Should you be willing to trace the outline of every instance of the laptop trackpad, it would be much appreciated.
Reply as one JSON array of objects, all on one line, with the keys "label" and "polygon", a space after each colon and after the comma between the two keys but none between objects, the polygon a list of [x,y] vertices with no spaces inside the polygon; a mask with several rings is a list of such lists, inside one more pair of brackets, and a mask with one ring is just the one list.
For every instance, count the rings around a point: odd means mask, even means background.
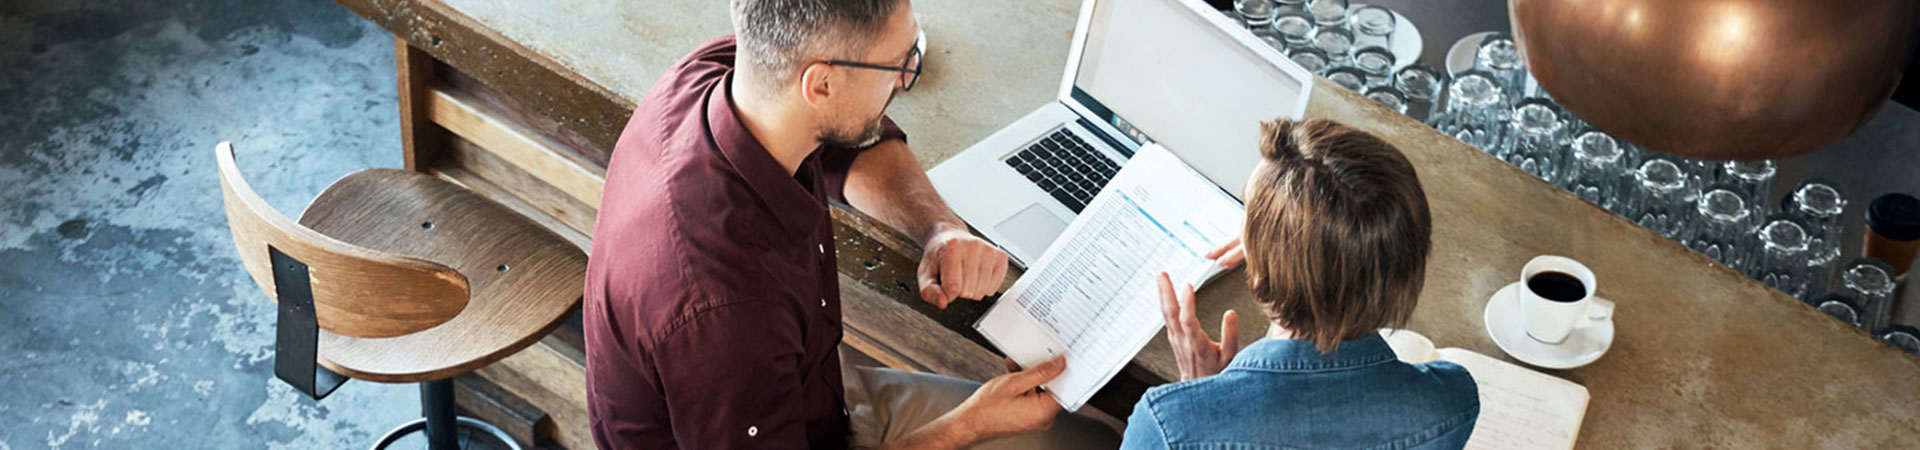
[{"label": "laptop trackpad", "polygon": [[1038,255],[1044,252],[1054,239],[1062,233],[1067,223],[1039,204],[1032,204],[994,226],[995,230],[1008,239],[1010,244],[1030,254]]}]

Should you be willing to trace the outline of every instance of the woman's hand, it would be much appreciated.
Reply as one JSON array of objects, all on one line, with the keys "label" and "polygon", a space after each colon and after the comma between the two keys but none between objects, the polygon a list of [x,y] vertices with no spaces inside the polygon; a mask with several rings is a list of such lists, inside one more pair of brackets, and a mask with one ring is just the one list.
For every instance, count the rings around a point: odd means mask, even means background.
[{"label": "woman's hand", "polygon": [[1236,311],[1228,310],[1222,316],[1222,342],[1213,342],[1198,322],[1193,288],[1188,284],[1177,293],[1168,275],[1162,271],[1157,278],[1161,301],[1161,309],[1165,318],[1167,335],[1181,373],[1181,381],[1190,380],[1217,374],[1229,364],[1240,348],[1238,335],[1239,329]]},{"label": "woman's hand", "polygon": [[1235,237],[1230,241],[1215,249],[1206,254],[1205,257],[1213,261],[1221,267],[1227,269],[1233,269],[1242,263],[1245,256],[1241,238]]}]

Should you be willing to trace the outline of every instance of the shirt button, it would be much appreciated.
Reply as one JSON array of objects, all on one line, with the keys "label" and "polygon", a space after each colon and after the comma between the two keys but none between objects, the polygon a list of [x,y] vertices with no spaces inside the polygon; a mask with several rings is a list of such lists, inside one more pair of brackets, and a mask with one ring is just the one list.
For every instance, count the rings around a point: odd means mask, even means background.
[{"label": "shirt button", "polygon": [[827,300],[823,298],[822,300],[821,298],[821,305],[822,307],[826,307],[828,304]]},{"label": "shirt button", "polygon": [[820,244],[816,247],[818,247],[819,251],[820,254],[824,254],[824,244]]},{"label": "shirt button", "polygon": [[747,430],[747,435],[751,437],[756,436],[758,431],[756,426],[750,426]]}]

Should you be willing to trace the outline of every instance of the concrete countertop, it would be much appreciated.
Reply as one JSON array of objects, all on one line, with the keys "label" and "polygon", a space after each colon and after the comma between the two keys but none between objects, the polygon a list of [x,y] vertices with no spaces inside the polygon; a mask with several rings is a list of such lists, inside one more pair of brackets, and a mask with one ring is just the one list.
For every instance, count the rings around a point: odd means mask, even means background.
[{"label": "concrete countertop", "polygon": [[[1434,249],[1425,291],[1410,328],[1430,336],[1440,347],[1460,347],[1505,358],[1484,333],[1480,319],[1489,294],[1517,279],[1520,265],[1538,254],[1562,254],[1585,262],[1598,274],[1599,294],[1618,303],[1618,338],[1608,356],[1585,368],[1548,372],[1588,386],[1592,398],[1579,442],[1589,448],[1701,447],[1892,448],[1920,437],[1920,361],[1818,312],[1465,145],[1321,80],[1308,116],[1330,118],[1375,133],[1404,150],[1418,169],[1434,214]],[[1058,83],[1079,2],[1064,0],[921,2],[915,5],[929,39],[928,74],[912,93],[900,96],[889,112],[909,133],[915,153],[928,168],[1051,99]],[[574,0],[533,5],[495,0],[441,0],[449,6],[634,103],[666,68],[697,44],[730,31],[725,2]],[[1215,316],[1231,306],[1250,320],[1261,317],[1236,271],[1201,293],[1202,315]],[[1163,340],[1151,343],[1135,362],[1163,375],[1176,374]],[[1250,341],[1263,327],[1245,326]]]}]

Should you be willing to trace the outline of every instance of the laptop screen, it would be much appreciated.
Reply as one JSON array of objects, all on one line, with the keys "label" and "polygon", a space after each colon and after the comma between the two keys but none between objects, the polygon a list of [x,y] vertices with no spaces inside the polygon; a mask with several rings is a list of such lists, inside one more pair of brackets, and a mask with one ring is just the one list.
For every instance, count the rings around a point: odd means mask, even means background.
[{"label": "laptop screen", "polygon": [[1160,143],[1237,197],[1258,155],[1259,122],[1282,117],[1298,118],[1305,111],[1300,100],[1313,79],[1292,77],[1268,58],[1260,55],[1201,14],[1174,0],[1095,0],[1073,85],[1073,98],[1140,143],[1144,138]]}]

